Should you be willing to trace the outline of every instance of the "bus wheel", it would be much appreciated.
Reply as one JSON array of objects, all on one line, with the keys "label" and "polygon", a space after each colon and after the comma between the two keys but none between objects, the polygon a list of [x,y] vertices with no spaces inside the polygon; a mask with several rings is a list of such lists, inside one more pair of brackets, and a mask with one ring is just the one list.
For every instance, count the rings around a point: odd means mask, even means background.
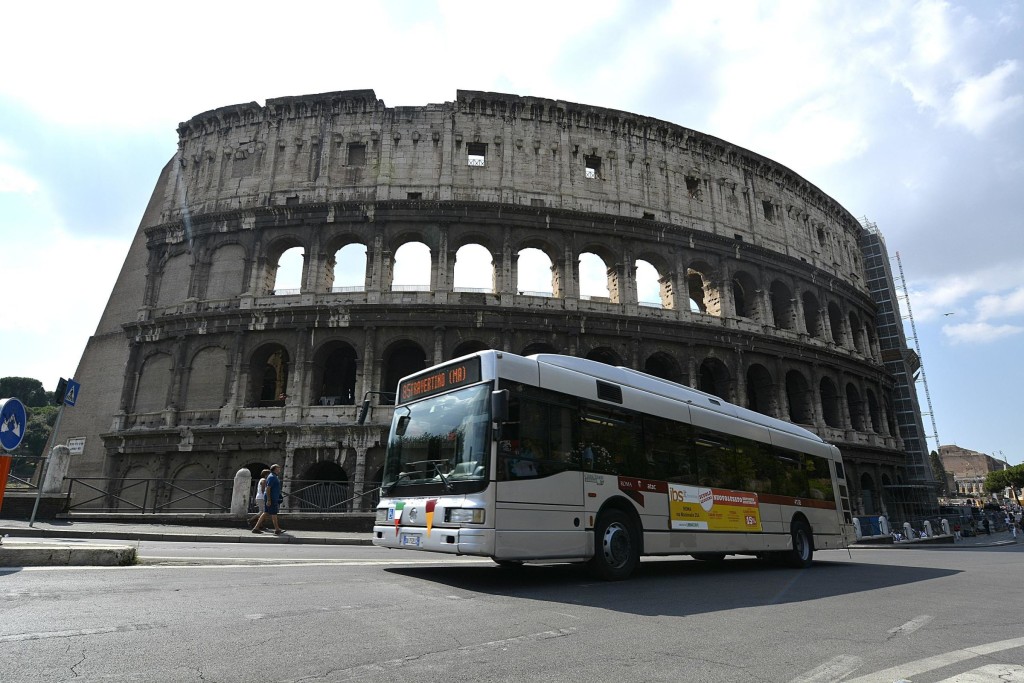
[{"label": "bus wheel", "polygon": [[591,569],[598,577],[610,581],[627,579],[639,565],[640,557],[639,539],[630,518],[622,511],[615,509],[610,509],[601,514],[595,527],[595,553],[589,564]]},{"label": "bus wheel", "polygon": [[695,553],[691,554],[692,558],[699,561],[716,563],[724,561],[726,555],[725,553],[703,552],[701,553]]},{"label": "bus wheel", "polygon": [[810,527],[802,519],[794,522],[791,529],[792,543],[792,550],[781,553],[786,565],[796,568],[805,568],[811,566],[813,558],[813,540]]}]

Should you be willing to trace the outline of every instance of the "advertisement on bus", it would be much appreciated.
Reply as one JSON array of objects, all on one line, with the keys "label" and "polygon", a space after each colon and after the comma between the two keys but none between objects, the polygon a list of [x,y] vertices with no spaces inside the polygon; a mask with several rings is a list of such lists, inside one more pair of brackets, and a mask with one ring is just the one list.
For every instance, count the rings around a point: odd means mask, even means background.
[{"label": "advertisement on bus", "polygon": [[671,528],[677,530],[720,531],[741,531],[758,532],[762,531],[757,494],[753,493],[683,485],[668,483],[670,508]]}]

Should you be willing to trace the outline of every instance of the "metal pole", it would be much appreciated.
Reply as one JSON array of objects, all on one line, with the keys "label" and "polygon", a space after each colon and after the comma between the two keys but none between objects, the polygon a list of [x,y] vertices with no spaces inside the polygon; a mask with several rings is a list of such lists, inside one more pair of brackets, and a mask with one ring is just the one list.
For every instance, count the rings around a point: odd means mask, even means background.
[{"label": "metal pole", "polygon": [[[29,527],[33,527],[42,494],[42,487],[51,451],[47,450],[43,457],[37,470],[38,475],[37,484],[37,496],[34,504],[29,523]],[[61,404],[58,413],[50,439],[47,443],[48,447],[52,448],[49,444],[57,438],[58,432],[65,405]]]}]

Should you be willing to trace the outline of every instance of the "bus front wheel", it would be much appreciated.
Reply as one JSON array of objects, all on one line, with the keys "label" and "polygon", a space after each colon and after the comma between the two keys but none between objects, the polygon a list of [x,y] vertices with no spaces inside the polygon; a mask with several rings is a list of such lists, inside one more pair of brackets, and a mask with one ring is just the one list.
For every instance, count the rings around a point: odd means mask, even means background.
[{"label": "bus front wheel", "polygon": [[595,553],[590,562],[590,568],[600,578],[610,581],[627,579],[639,565],[640,557],[639,537],[631,520],[626,513],[616,509],[608,509],[599,516],[595,528]]},{"label": "bus front wheel", "polygon": [[805,568],[811,566],[813,559],[813,537],[810,527],[802,519],[794,522],[791,529],[792,543],[792,549],[783,553],[782,558],[787,566],[798,568]]}]

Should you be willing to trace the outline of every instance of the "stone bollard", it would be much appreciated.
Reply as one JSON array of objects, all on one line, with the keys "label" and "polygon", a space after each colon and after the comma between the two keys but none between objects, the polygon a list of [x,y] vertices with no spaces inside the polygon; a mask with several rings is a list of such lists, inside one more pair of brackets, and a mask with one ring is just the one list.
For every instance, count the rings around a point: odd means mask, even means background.
[{"label": "stone bollard", "polygon": [[909,522],[905,522],[903,526],[903,534],[905,539],[910,540],[914,539],[914,535],[912,526]]},{"label": "stone bollard", "polygon": [[59,494],[63,486],[63,481],[67,473],[71,457],[69,448],[64,445],[57,445],[51,449],[49,457],[46,461],[46,468],[42,479],[41,490],[42,494]]},{"label": "stone bollard", "polygon": [[233,483],[230,513],[233,516],[244,518],[248,511],[252,476],[250,470],[243,468],[236,472]]},{"label": "stone bollard", "polygon": [[855,536],[857,540],[861,539],[863,535],[859,518],[854,517],[853,521],[855,532]]},{"label": "stone bollard", "polygon": [[930,538],[934,535],[932,527],[930,520],[924,520],[924,532],[926,537]]},{"label": "stone bollard", "polygon": [[879,525],[881,534],[886,535],[890,535],[890,528],[886,517],[880,515],[879,520]]},{"label": "stone bollard", "polygon": [[951,535],[951,531],[950,526],[948,520],[944,518],[941,521],[941,526],[943,535]]}]

